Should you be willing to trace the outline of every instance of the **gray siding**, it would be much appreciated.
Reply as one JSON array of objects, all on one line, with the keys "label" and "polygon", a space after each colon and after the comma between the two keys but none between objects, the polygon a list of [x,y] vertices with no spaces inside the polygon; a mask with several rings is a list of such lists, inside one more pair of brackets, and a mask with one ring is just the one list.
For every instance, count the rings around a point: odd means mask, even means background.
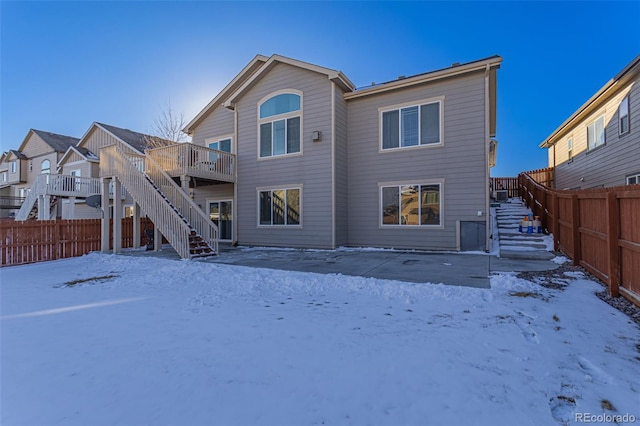
[{"label": "gray siding", "polygon": [[225,108],[221,105],[219,105],[203,119],[194,131],[192,137],[192,143],[201,146],[207,146],[205,140],[209,138],[223,136],[231,134],[234,132],[234,113]]},{"label": "gray siding", "polygon": [[348,245],[348,213],[349,209],[348,186],[348,157],[347,134],[347,105],[344,99],[342,90],[336,86],[335,91],[335,177],[335,233],[336,246]]},{"label": "gray siding", "polygon": [[[556,153],[555,183],[557,189],[585,189],[589,188],[617,186],[626,184],[626,176],[640,173],[640,78],[620,90],[604,105],[586,118],[569,129],[568,135],[573,135],[574,150],[579,151],[571,161],[566,161],[566,156],[561,158],[561,153],[566,152],[566,141],[569,137],[564,137],[555,145]],[[605,144],[589,152],[586,149],[586,126],[601,114],[605,114]],[[618,106],[627,93],[629,96],[630,124],[630,132],[622,136],[618,135]],[[551,147],[550,152],[555,148]]]},{"label": "gray siding", "polygon": [[[348,194],[349,216],[348,231],[349,245],[448,250],[455,250],[457,246],[457,221],[471,221],[486,220],[486,199],[487,165],[485,150],[485,103],[484,74],[480,72],[462,77],[411,88],[348,100]],[[442,111],[444,119],[443,134],[444,146],[384,152],[379,152],[379,108],[404,103],[439,97],[444,96]],[[380,216],[379,182],[409,181],[417,183],[434,181],[444,179],[441,198],[444,229],[421,227],[383,228],[379,226]],[[483,213],[482,217],[477,216],[478,211]]]},{"label": "gray siding", "polygon": [[[329,137],[323,137],[323,141],[314,143],[311,139],[311,131],[321,131],[323,135],[331,135],[331,84],[327,77],[310,71],[284,64],[278,63],[239,99],[236,108],[238,115],[238,196],[236,207],[238,222],[238,240],[239,244],[279,246],[316,247],[332,247],[331,174],[331,145]],[[302,155],[290,156],[258,160],[258,141],[257,104],[264,96],[281,89],[295,89],[303,92],[301,141]],[[258,227],[258,200],[257,187],[271,188],[302,185],[302,227],[276,226]]]}]

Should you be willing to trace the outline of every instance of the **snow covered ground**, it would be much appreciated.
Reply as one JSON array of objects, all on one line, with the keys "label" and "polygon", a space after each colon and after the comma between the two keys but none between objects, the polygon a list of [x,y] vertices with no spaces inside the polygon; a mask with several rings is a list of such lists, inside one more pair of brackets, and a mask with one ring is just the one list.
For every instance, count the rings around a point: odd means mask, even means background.
[{"label": "snow covered ground", "polygon": [[576,272],[554,280],[565,289],[552,289],[505,274],[492,277],[490,290],[239,267],[217,264],[92,253],[79,258],[1,269],[1,425],[14,425],[537,425],[575,424],[587,414],[613,421],[626,414],[640,422],[640,331],[636,324],[592,294],[602,287]]}]

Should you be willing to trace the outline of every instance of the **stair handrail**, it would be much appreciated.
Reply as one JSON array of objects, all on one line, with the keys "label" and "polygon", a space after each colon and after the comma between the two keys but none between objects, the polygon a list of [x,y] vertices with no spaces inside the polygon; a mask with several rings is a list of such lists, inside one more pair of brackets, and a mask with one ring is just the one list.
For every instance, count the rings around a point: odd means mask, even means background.
[{"label": "stair handrail", "polygon": [[145,159],[145,172],[158,187],[160,190],[179,211],[197,233],[217,254],[218,251],[218,228],[210,218],[198,205],[193,202],[188,194],[179,186],[175,182],[151,156],[147,155]]},{"label": "stair handrail", "polygon": [[[158,190],[148,180],[146,175],[135,166],[141,156],[130,151],[126,152],[117,144],[113,144],[100,148],[100,169],[102,177],[117,176],[127,189],[129,193],[146,213],[163,235],[172,245],[178,254],[185,259],[190,258],[190,248],[189,239],[191,228],[172,207]],[[139,157],[133,159],[129,157]]]},{"label": "stair handrail", "polygon": [[17,221],[26,221],[29,217],[29,215],[35,205],[37,198],[40,194],[42,185],[43,177],[46,177],[47,175],[43,174],[36,176],[36,180],[28,192],[26,197],[22,205],[19,210],[16,214],[15,219]]}]

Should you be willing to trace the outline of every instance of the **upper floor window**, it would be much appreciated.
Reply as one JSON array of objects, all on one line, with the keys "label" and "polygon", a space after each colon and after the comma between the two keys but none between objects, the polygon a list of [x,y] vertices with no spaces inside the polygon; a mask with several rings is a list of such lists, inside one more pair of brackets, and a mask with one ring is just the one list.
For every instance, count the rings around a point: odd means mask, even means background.
[{"label": "upper floor window", "polygon": [[259,156],[262,158],[297,153],[301,151],[301,95],[294,93],[282,93],[271,97],[259,104]]},{"label": "upper floor window", "polygon": [[51,164],[50,160],[43,160],[41,163],[41,173],[44,174],[50,174],[51,168]]},{"label": "upper floor window", "polygon": [[212,141],[208,143],[209,148],[213,149],[230,153],[232,148],[231,138],[227,138],[221,139],[213,141]]},{"label": "upper floor window", "polygon": [[567,148],[568,158],[570,161],[573,157],[573,142],[571,136],[567,141]]},{"label": "upper floor window", "polygon": [[591,150],[595,148],[605,144],[605,132],[604,123],[605,119],[604,114],[587,126],[587,133],[588,149]]},{"label": "upper floor window", "polygon": [[6,183],[8,179],[7,178],[7,173],[8,172],[5,171],[1,172],[1,175],[0,180],[2,183]]},{"label": "upper floor window", "polygon": [[619,135],[622,135],[628,133],[630,129],[629,104],[629,96],[626,96],[622,101],[618,107],[619,127]]},{"label": "upper floor window", "polygon": [[410,105],[381,111],[381,137],[383,150],[417,146],[422,145],[428,145],[441,144],[441,100],[433,102],[421,102],[416,105]]},{"label": "upper floor window", "polygon": [[11,164],[11,173],[16,173],[17,169],[17,163],[16,161],[12,161]]}]

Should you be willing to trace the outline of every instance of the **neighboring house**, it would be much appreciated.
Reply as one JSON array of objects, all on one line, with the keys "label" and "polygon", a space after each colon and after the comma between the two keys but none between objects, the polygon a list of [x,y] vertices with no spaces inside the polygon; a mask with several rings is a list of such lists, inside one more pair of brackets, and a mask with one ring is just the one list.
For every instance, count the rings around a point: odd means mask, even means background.
[{"label": "neighboring house", "polygon": [[[69,147],[58,163],[57,167],[61,175],[74,177],[74,187],[79,190],[77,195],[67,195],[62,201],[62,218],[70,219],[101,218],[101,211],[86,205],[86,195],[100,194],[100,148],[117,143],[122,143],[136,154],[142,156],[149,145],[158,146],[167,146],[173,144],[173,142],[137,132],[101,123],[94,122],[75,146]],[[128,217],[133,215],[134,202],[130,195],[124,193],[123,210],[123,216]],[[84,192],[79,189],[93,188]],[[113,192],[113,186],[110,191]]]},{"label": "neighboring house", "polygon": [[[57,174],[56,165],[68,148],[76,144],[80,139],[39,130],[30,129],[27,135],[18,149],[9,151],[3,154],[0,163],[0,196],[11,198],[17,197],[22,198],[26,197],[28,190],[36,181],[38,176],[42,174]],[[15,213],[15,209],[4,208],[0,212],[3,218]]]},{"label": "neighboring house", "polygon": [[446,250],[488,250],[489,222],[489,157],[496,126],[496,75],[502,59],[497,56],[359,89],[341,72],[277,55],[267,57],[258,55],[184,128],[193,139],[189,149],[208,149],[208,167],[229,170],[229,179],[204,179],[187,173],[180,176],[182,187],[218,226],[220,239],[248,245],[331,248],[342,246],[362,246]]},{"label": "neighboring house", "polygon": [[640,54],[574,113],[539,146],[548,149],[548,164],[555,169],[555,187],[559,189],[583,189],[615,186],[640,183]]}]

